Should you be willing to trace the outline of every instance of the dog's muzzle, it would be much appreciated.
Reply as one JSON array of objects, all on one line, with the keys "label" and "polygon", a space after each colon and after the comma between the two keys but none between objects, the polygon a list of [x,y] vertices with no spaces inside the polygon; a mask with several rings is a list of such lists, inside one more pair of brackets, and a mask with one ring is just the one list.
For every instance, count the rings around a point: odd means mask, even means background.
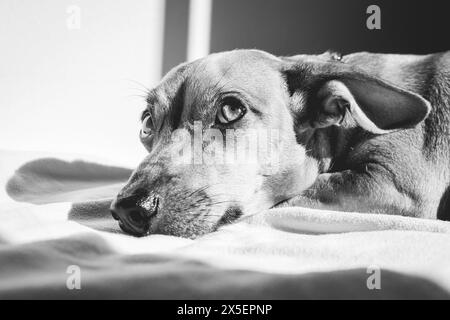
[{"label": "dog's muzzle", "polygon": [[119,227],[125,232],[137,236],[143,236],[148,235],[151,227],[151,220],[157,215],[159,208],[160,200],[158,196],[145,197],[145,201],[141,195],[132,195],[125,197],[117,197],[112,203],[110,208],[113,218],[119,221]]}]

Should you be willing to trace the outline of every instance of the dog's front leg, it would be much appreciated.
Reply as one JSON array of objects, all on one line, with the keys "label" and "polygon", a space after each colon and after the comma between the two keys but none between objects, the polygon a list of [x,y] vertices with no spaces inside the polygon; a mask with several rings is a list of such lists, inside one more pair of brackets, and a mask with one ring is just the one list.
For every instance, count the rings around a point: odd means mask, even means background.
[{"label": "dog's front leg", "polygon": [[308,189],[300,195],[288,201],[286,205],[300,206],[321,209],[344,211],[363,212],[392,214],[414,216],[421,215],[418,203],[395,186],[395,183],[380,171],[366,166],[364,170],[349,170],[333,173],[326,173],[319,175],[314,184]]}]

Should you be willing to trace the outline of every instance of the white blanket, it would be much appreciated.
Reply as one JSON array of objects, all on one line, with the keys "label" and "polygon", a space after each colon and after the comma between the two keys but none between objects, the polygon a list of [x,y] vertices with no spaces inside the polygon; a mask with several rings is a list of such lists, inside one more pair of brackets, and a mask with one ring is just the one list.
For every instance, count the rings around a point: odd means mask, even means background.
[{"label": "white blanket", "polygon": [[314,210],[297,207],[270,210],[195,240],[159,235],[137,238],[124,235],[109,214],[109,202],[130,174],[129,169],[74,160],[71,156],[51,156],[47,154],[0,151],[0,299],[13,298],[283,298],[450,298],[450,222],[423,220],[404,217]]}]

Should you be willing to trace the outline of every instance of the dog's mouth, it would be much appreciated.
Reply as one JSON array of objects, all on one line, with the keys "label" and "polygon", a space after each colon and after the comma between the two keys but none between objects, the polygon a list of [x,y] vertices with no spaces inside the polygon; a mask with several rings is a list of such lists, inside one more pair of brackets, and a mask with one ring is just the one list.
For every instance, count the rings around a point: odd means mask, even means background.
[{"label": "dog's mouth", "polygon": [[233,205],[228,208],[220,219],[216,225],[215,230],[224,225],[227,225],[237,221],[238,220],[243,216],[243,212],[241,207],[236,205]]},{"label": "dog's mouth", "polygon": [[286,198],[274,204],[270,209],[284,207],[288,206],[290,201],[295,197],[289,197],[287,198]]},{"label": "dog's mouth", "polygon": [[[111,211],[115,219],[118,220],[120,228],[126,233],[134,236],[141,237],[151,235],[154,231],[149,224],[151,224],[150,220],[142,221],[140,216],[136,217],[137,213],[131,213],[128,218],[129,220],[124,221],[118,218],[114,211]],[[244,215],[242,207],[238,205],[233,205],[228,207],[224,213],[214,225],[210,225],[208,233],[216,231],[223,226],[232,224],[239,221]],[[289,205],[289,201],[293,199],[293,197],[289,197],[279,201],[269,208],[270,209],[284,207]],[[161,232],[161,234],[172,234],[172,233],[167,233]],[[187,237],[193,238],[193,234],[192,234]],[[181,236],[185,236],[187,235],[177,234],[177,235]],[[203,233],[204,232],[200,232],[197,236]],[[204,227],[207,228],[206,224]],[[204,228],[199,228],[200,230]]]}]

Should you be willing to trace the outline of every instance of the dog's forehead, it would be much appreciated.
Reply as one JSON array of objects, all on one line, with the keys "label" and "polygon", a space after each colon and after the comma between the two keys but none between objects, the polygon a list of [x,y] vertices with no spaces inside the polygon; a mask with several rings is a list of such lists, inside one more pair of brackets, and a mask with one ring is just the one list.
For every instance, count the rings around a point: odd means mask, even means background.
[{"label": "dog's forehead", "polygon": [[217,53],[192,62],[179,65],[167,73],[158,86],[149,94],[149,98],[154,98],[160,100],[172,100],[182,87],[185,95],[200,95],[205,94],[205,99],[211,91],[223,90],[224,91],[244,91],[250,94],[261,96],[267,95],[279,85],[281,80],[280,74],[276,71],[280,60],[274,56],[262,51],[254,50],[235,50],[233,51]]},{"label": "dog's forehead", "polygon": [[276,71],[277,61],[275,57],[263,52],[254,50],[249,50],[241,51],[238,50],[234,51],[210,55],[198,61],[192,68],[192,72],[187,75],[187,89],[204,91],[213,90],[243,90],[250,93],[262,95],[272,88],[280,81],[280,75]]}]

